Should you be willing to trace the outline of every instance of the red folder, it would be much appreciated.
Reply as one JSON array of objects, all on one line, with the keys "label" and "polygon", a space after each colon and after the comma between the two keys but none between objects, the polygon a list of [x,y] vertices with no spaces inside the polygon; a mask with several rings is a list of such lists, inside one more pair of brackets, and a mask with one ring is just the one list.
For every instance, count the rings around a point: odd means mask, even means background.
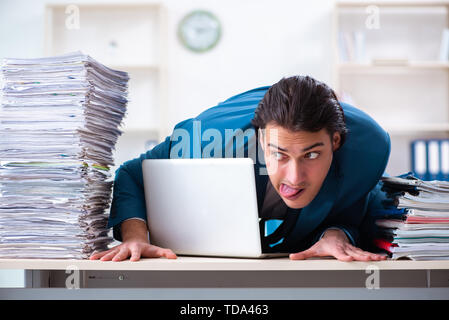
[{"label": "red folder", "polygon": [[374,239],[373,241],[376,246],[389,252],[392,253],[392,248],[399,246],[397,244],[393,244],[389,242],[384,239]]}]

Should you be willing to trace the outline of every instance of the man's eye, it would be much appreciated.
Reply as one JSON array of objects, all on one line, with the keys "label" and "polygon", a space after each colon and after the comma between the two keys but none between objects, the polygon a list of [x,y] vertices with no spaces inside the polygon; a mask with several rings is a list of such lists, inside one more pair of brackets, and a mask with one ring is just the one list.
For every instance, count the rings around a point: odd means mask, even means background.
[{"label": "man's eye", "polygon": [[277,152],[273,152],[272,154],[276,160],[282,160],[284,156],[282,153]]},{"label": "man's eye", "polygon": [[305,158],[310,159],[315,159],[321,154],[318,152],[310,152],[306,154],[305,157]]}]

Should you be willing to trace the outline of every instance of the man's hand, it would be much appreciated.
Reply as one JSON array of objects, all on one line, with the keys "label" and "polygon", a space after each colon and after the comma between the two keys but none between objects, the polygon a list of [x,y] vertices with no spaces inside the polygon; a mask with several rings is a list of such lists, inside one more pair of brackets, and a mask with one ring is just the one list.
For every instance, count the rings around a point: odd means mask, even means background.
[{"label": "man's hand", "polygon": [[131,261],[138,261],[141,257],[154,258],[165,257],[169,259],[176,259],[177,257],[172,250],[159,247],[150,244],[148,240],[148,234],[146,222],[138,219],[130,219],[123,222],[121,226],[121,232],[123,243],[106,251],[95,253],[90,257],[90,260],[113,261],[121,261],[127,259],[129,256]]},{"label": "man's hand", "polygon": [[302,260],[314,257],[319,257],[332,256],[341,261],[350,261],[357,260],[362,261],[381,260],[385,260],[386,256],[372,253],[365,251],[351,245],[345,233],[340,230],[331,229],[326,231],[323,237],[311,247],[304,251],[290,254],[289,257],[292,260]]},{"label": "man's hand", "polygon": [[147,242],[137,241],[127,241],[106,251],[101,252],[93,254],[90,258],[90,260],[113,261],[121,261],[126,259],[130,256],[130,261],[138,261],[142,257],[150,258],[154,258],[165,257],[169,259],[176,259],[177,257],[173,251],[169,249],[167,249],[152,245]]}]

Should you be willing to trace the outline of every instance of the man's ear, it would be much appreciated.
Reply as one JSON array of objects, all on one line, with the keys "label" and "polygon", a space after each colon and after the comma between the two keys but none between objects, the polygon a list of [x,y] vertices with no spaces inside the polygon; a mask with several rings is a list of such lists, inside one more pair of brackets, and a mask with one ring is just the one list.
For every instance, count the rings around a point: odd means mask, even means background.
[{"label": "man's ear", "polygon": [[332,147],[333,151],[336,151],[340,146],[341,140],[341,136],[339,132],[335,132],[333,135],[332,142]]}]

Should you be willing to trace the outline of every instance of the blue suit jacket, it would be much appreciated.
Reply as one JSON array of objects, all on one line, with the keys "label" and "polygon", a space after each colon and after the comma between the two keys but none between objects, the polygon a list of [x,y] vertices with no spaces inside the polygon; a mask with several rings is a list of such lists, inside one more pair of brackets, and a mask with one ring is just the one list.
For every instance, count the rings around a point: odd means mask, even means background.
[{"label": "blue suit jacket", "polygon": [[[276,251],[294,252],[305,249],[314,243],[325,229],[332,227],[342,228],[356,245],[361,244],[359,231],[364,219],[372,211],[378,209],[385,196],[380,190],[379,178],[383,175],[390,154],[390,137],[368,114],[345,103],[341,103],[345,116],[348,133],[346,141],[342,147],[334,153],[333,162],[319,192],[310,204],[301,209],[289,209],[288,214],[298,215],[294,226],[283,242],[272,249]],[[120,226],[122,221],[135,217],[146,220],[146,213],[141,162],[145,159],[169,159],[175,152],[177,157],[199,158],[210,143],[202,134],[209,129],[219,130],[222,137],[226,137],[225,131],[240,129],[246,132],[256,133],[251,123],[255,109],[269,87],[260,87],[235,96],[203,112],[195,118],[188,119],[176,125],[174,133],[182,129],[189,133],[189,151],[182,154],[177,154],[181,140],[177,135],[173,134],[151,150],[130,161],[125,162],[116,172],[110,216],[108,226],[114,228],[114,237],[121,241]],[[222,140],[222,154],[210,154],[215,157],[235,157],[239,150],[244,150],[244,156],[248,156],[249,145],[255,143],[256,137],[254,134],[236,145],[232,136]],[[257,160],[255,166],[257,195],[259,211],[262,207],[269,176],[260,173],[264,164]],[[229,147],[235,149],[229,154]]]}]

